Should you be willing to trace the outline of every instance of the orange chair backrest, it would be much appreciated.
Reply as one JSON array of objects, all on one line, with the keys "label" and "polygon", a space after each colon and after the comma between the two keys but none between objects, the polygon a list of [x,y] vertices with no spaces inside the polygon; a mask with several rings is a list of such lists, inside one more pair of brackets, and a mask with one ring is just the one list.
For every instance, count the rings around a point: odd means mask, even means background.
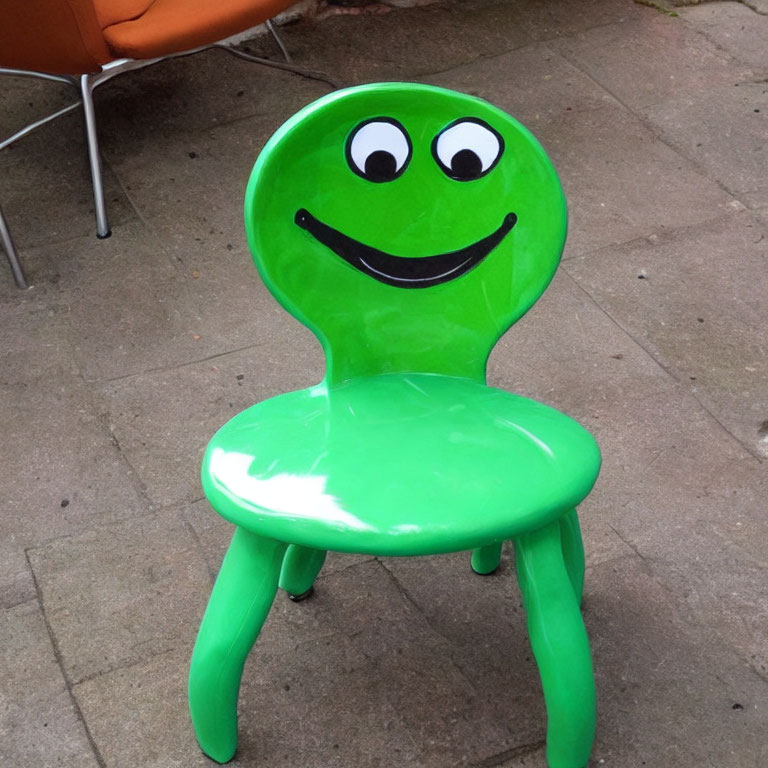
[{"label": "orange chair backrest", "polygon": [[[101,65],[113,59],[102,35],[102,28],[92,0],[23,0],[25,1],[4,3],[0,28],[0,66],[59,74],[77,75],[99,71]],[[132,0],[122,0],[122,4]],[[133,0],[137,5],[141,0]]]}]

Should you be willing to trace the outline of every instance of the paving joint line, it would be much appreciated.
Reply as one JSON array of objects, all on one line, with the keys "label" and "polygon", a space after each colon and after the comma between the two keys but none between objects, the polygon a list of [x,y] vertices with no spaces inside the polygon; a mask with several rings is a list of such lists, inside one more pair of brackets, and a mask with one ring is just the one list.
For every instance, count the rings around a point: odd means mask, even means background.
[{"label": "paving joint line", "polygon": [[181,515],[184,526],[187,528],[191,535],[196,548],[206,566],[208,573],[211,586],[212,588],[217,577],[218,573],[210,563],[200,538],[195,528],[183,513]]},{"label": "paving joint line", "polygon": [[162,510],[158,510],[152,509],[136,515],[127,515],[120,518],[100,521],[89,527],[84,527],[63,535],[45,539],[33,545],[23,547],[22,550],[27,558],[28,564],[34,580],[34,573],[29,558],[29,554],[45,548],[55,543],[68,541],[79,537],[89,533],[96,533],[108,530],[116,526],[122,525],[129,521],[140,522],[153,517],[157,519],[162,512],[168,511],[169,507]]},{"label": "paving joint line", "polygon": [[[723,183],[709,175],[696,161],[689,157],[682,151],[663,138],[663,133],[645,119],[643,115],[634,110],[607,86],[602,83],[588,72],[580,67],[578,63],[567,56],[565,52],[560,52],[560,55],[586,77],[590,82],[613,98],[625,111],[634,116],[643,127],[650,132],[654,139],[667,147],[675,154],[690,164],[699,174],[713,183],[730,197],[744,205]],[[665,99],[657,104],[665,103],[674,99]]]},{"label": "paving joint line", "polygon": [[109,422],[109,413],[101,408],[96,394],[93,387],[85,378],[78,367],[79,376],[87,393],[88,406],[92,411],[99,426],[106,434],[108,440],[115,450],[119,460],[127,469],[128,480],[140,499],[149,506],[150,511],[155,511],[156,506],[149,494],[148,488],[141,478],[138,472],[122,448],[120,441]]},{"label": "paving joint line", "polygon": [[521,757],[527,756],[545,747],[546,742],[542,739],[537,741],[511,748],[479,761],[470,763],[471,768],[497,768],[510,760]]},{"label": "paving joint line", "polygon": [[241,347],[216,353],[203,358],[187,361],[176,365],[163,367],[161,366],[110,378],[98,379],[83,379],[88,384],[94,384],[101,385],[121,382],[143,376],[157,373],[174,371],[212,361],[232,354],[236,354],[247,350],[259,348],[265,345],[268,342],[264,341],[256,344],[251,344]]},{"label": "paving joint line", "polygon": [[658,358],[627,328],[604,307],[598,302],[596,298],[569,273],[565,264],[563,270],[569,279],[593,302],[595,306],[663,371],[667,377],[694,400],[699,406],[718,426],[730,439],[741,447],[749,456],[760,464],[764,463],[765,459],[754,449],[734,434],[700,398],[696,393],[692,391]]},{"label": "paving joint line", "polygon": [[[689,29],[700,35],[713,45],[718,50],[723,53],[736,63],[749,66],[746,62],[736,58],[731,52],[721,45],[719,41],[712,37],[707,29],[694,26],[692,23],[686,20],[686,8],[691,6],[683,6],[678,13],[678,16]],[[749,8],[748,4],[740,2],[742,0],[736,0],[736,2]],[[757,14],[755,11],[755,15],[764,15],[762,14]]]},{"label": "paving joint line", "polygon": [[0,606],[0,611],[8,611],[30,603],[36,602],[39,603],[37,595],[32,597],[27,597],[10,604]]},{"label": "paving joint line", "polygon": [[[700,632],[714,629],[708,621],[700,621],[686,615],[679,607],[681,596],[670,586],[649,568],[648,575],[668,596],[675,610],[677,617],[685,627],[687,632]],[[735,661],[744,666],[763,682],[768,684],[768,672],[763,672],[756,668],[756,663],[747,658],[729,643],[729,635],[721,630],[714,627],[715,635],[720,645]],[[673,571],[679,574],[684,573],[678,569],[673,561],[656,559],[655,561],[666,565]]]},{"label": "paving joint line", "polygon": [[164,656],[177,653],[180,649],[176,647],[171,647],[151,653],[144,657],[137,660],[114,664],[105,669],[77,680],[72,684],[73,688],[94,681],[111,674],[130,669]]},{"label": "paving joint line", "polygon": [[[404,601],[420,616],[430,631],[444,642],[451,649],[456,649],[456,643],[442,632],[426,614],[419,604],[415,601],[406,589],[402,585],[391,570],[378,557],[376,560],[387,575]],[[481,694],[480,693],[473,682],[467,677],[461,667],[456,663],[450,654],[446,661],[456,672],[476,697]]]},{"label": "paving joint line", "polygon": [[41,613],[52,648],[56,662],[60,670],[67,691],[78,719],[82,724],[87,739],[99,768],[107,768],[106,763],[91,732],[83,712],[73,690],[73,686],[64,666],[62,653],[47,614],[38,580],[31,563],[27,550],[25,550],[25,556],[30,569]]}]

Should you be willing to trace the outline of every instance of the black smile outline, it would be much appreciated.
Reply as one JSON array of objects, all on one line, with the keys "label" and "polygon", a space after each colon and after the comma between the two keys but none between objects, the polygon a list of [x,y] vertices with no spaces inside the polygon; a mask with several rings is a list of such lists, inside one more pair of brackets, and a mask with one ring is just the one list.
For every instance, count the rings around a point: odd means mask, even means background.
[{"label": "black smile outline", "polygon": [[517,215],[512,212],[507,214],[498,228],[489,235],[462,249],[432,256],[411,258],[392,255],[362,243],[321,222],[305,209],[299,209],[295,215],[295,223],[351,265],[370,277],[391,286],[406,288],[425,288],[455,279],[466,273],[478,264],[495,248],[517,223]]}]

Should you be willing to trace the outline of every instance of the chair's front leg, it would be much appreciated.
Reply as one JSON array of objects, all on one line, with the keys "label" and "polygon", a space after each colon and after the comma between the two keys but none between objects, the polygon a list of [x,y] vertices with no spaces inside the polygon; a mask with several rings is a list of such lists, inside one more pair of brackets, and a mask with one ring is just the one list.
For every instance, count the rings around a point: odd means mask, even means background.
[{"label": "chair's front leg", "polygon": [[278,579],[286,545],[255,535],[239,527],[235,533],[215,584],[201,625],[192,655],[189,679],[189,707],[196,735],[202,751],[220,764],[233,758],[237,744],[237,698],[245,660],[258,635],[270,609],[277,590]]},{"label": "chair's front leg", "polygon": [[596,717],[594,680],[588,640],[573,586],[564,562],[560,525],[558,521],[540,530],[520,536],[515,542],[518,574],[527,615],[530,639],[541,677],[548,717],[547,734],[547,760],[550,768],[586,768],[594,737]]}]

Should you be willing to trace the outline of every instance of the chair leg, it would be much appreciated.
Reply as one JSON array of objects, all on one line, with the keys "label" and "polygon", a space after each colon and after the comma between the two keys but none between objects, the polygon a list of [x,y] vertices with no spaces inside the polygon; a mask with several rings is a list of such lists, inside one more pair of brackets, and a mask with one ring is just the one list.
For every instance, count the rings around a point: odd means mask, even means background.
[{"label": "chair leg", "polygon": [[549,768],[583,768],[587,765],[594,738],[596,718],[594,681],[588,639],[574,591],[564,562],[560,523],[555,522],[542,529],[519,537],[515,542],[518,569],[528,621],[529,636],[540,673],[548,717],[546,754]]},{"label": "chair leg", "polygon": [[279,579],[279,585],[281,589],[285,590],[293,601],[297,602],[311,596],[314,582],[323,566],[327,551],[296,545],[290,545],[285,555]]},{"label": "chair leg", "polygon": [[499,568],[503,542],[487,545],[473,550],[471,557],[471,567],[474,572],[480,575],[489,575],[495,572]]},{"label": "chair leg", "polygon": [[233,758],[237,744],[237,700],[244,663],[263,625],[275,596],[286,545],[255,535],[239,527],[235,533],[215,584],[199,631],[192,655],[189,678],[189,708],[198,742],[203,752],[220,764]]},{"label": "chair leg", "polygon": [[91,75],[85,74],[80,77],[80,87],[84,113],[88,151],[92,180],[97,228],[97,238],[102,239],[108,238],[111,234],[107,218],[104,196],[102,172],[93,99],[93,79]]},{"label": "chair leg", "polygon": [[247,61],[278,69],[295,73],[307,78],[324,82],[334,88],[340,87],[338,83],[328,75],[318,71],[298,67],[292,63],[285,63],[256,56],[231,46],[223,45],[219,43],[209,47],[223,50],[232,55]]},{"label": "chair leg", "polygon": [[15,247],[1,209],[0,210],[0,240],[5,250],[12,272],[17,288],[24,289],[28,288],[24,273],[16,252]]},{"label": "chair leg", "polygon": [[287,48],[277,31],[271,19],[268,19],[265,23],[265,25],[273,37],[280,49],[286,62],[290,63],[292,60]]},{"label": "chair leg", "polygon": [[560,521],[560,526],[563,554],[566,568],[574,590],[578,604],[581,605],[583,596],[583,589],[585,570],[585,559],[583,543],[577,511],[573,509],[564,515]]}]

